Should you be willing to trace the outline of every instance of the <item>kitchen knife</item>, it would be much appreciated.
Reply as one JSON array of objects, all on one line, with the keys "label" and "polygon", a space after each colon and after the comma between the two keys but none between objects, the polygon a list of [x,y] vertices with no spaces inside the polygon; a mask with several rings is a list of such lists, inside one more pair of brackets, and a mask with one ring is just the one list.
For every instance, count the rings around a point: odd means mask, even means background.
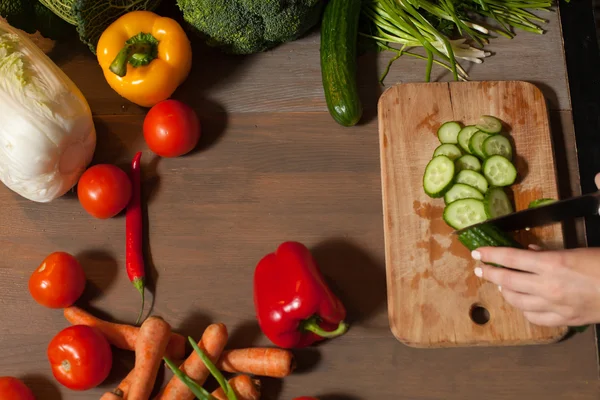
[{"label": "kitchen knife", "polygon": [[453,232],[455,234],[459,234],[469,229],[485,224],[492,224],[501,230],[507,232],[540,226],[575,218],[595,215],[599,215],[600,211],[600,191],[588,194],[554,202],[537,207],[523,210],[484,221]]}]

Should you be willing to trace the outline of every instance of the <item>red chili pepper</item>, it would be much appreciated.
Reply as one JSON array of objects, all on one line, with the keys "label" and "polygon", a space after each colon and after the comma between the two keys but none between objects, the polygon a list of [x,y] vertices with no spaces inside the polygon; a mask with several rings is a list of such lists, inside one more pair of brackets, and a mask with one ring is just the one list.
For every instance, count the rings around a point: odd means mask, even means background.
[{"label": "red chili pepper", "polygon": [[341,301],[331,292],[310,252],[303,244],[296,242],[283,242],[276,251],[262,258],[255,269],[254,278],[254,301],[257,318],[262,331],[275,345],[283,348],[306,347],[317,341],[342,335],[347,331],[348,325],[344,322],[346,311]]},{"label": "red chili pepper", "polygon": [[142,298],[142,306],[137,320],[136,325],[140,322],[144,307],[144,289],[145,273],[143,253],[142,227],[143,227],[141,204],[141,177],[140,162],[142,153],[138,152],[134,157],[132,163],[130,177],[132,185],[132,195],[126,211],[126,268],[129,279],[140,293]]}]

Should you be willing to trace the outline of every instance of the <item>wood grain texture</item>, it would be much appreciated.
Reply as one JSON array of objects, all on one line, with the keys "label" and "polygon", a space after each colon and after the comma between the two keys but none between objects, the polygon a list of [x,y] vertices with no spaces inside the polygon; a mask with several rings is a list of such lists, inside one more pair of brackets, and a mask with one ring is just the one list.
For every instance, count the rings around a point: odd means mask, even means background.
[{"label": "wood grain texture", "polygon": [[[142,116],[105,116],[95,118],[101,144],[94,162],[111,162],[125,167],[138,149],[142,151],[143,198],[148,205],[148,276],[153,296],[148,294],[146,311],[154,299],[153,313],[164,317],[178,333],[198,338],[210,322],[224,322],[230,330],[229,348],[271,345],[258,328],[253,308],[251,275],[256,262],[283,240],[294,239],[307,244],[348,309],[352,329],[345,335],[318,347],[294,351],[298,361],[298,372],[284,379],[261,379],[264,400],[281,400],[313,394],[325,400],[420,399],[479,400],[484,392],[488,399],[522,398],[568,400],[597,400],[599,392],[593,330],[552,346],[441,349],[427,353],[399,344],[390,331],[387,312],[379,153],[376,121],[350,130],[337,126],[326,112],[318,113],[260,113],[206,114],[203,119],[206,134],[197,152],[178,159],[156,159],[150,154],[139,132]],[[49,204],[30,203],[0,186],[0,372],[25,378],[40,400],[96,400],[107,389],[120,382],[133,367],[133,353],[115,349],[113,370],[108,380],[98,388],[78,393],[59,386],[50,372],[44,351],[52,335],[68,325],[60,310],[49,310],[37,305],[27,293],[27,278],[47,253],[61,249],[76,255],[86,271],[88,286],[79,304],[97,315],[120,322],[135,322],[140,298],[125,275],[124,217],[98,221],[86,215],[72,194]],[[573,137],[567,113],[555,113],[557,121],[564,121],[565,137]],[[166,384],[172,373],[161,369],[157,386]]]},{"label": "wood grain texture", "polygon": [[[533,325],[526,320],[521,312],[506,303],[495,285],[477,278],[473,272],[476,262],[465,247],[450,233],[454,230],[443,221],[444,199],[432,199],[425,194],[422,181],[425,168],[439,142],[436,133],[442,123],[453,120],[469,125],[476,123],[481,115],[495,115],[507,124],[506,131],[514,141],[515,164],[519,175],[517,183],[511,186],[516,210],[525,209],[534,198],[559,198],[553,146],[545,100],[540,90],[530,83],[512,81],[421,84],[405,84],[392,87],[382,95],[379,105],[383,205],[390,323],[395,336],[402,342],[414,347],[434,347],[538,344],[555,342],[566,334],[567,327],[550,328]],[[550,249],[564,248],[563,232],[560,223],[519,233],[516,238],[524,245],[534,243]],[[490,321],[483,325],[475,323],[470,312],[476,306],[484,307],[490,314]]]}]

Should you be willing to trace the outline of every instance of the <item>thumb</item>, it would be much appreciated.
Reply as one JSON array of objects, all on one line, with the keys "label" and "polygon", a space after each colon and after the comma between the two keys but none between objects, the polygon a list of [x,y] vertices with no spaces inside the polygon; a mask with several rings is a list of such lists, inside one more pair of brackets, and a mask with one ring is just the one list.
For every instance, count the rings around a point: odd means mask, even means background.
[{"label": "thumb", "polygon": [[600,189],[600,173],[598,173],[595,177],[595,183],[598,189]]}]

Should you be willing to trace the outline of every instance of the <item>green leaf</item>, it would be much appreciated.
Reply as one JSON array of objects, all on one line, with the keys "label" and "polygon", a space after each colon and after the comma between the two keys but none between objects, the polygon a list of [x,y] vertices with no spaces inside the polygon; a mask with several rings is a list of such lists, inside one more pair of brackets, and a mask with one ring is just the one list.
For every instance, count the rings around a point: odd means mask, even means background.
[{"label": "green leaf", "polygon": [[167,365],[180,380],[190,389],[197,399],[204,400],[216,400],[216,398],[209,393],[202,387],[196,382],[190,378],[179,369],[171,360],[164,356],[163,359]]},{"label": "green leaf", "polygon": [[210,359],[198,346],[192,337],[187,337],[194,350],[198,355],[221,387],[229,400],[238,400],[232,388],[226,379]]}]

